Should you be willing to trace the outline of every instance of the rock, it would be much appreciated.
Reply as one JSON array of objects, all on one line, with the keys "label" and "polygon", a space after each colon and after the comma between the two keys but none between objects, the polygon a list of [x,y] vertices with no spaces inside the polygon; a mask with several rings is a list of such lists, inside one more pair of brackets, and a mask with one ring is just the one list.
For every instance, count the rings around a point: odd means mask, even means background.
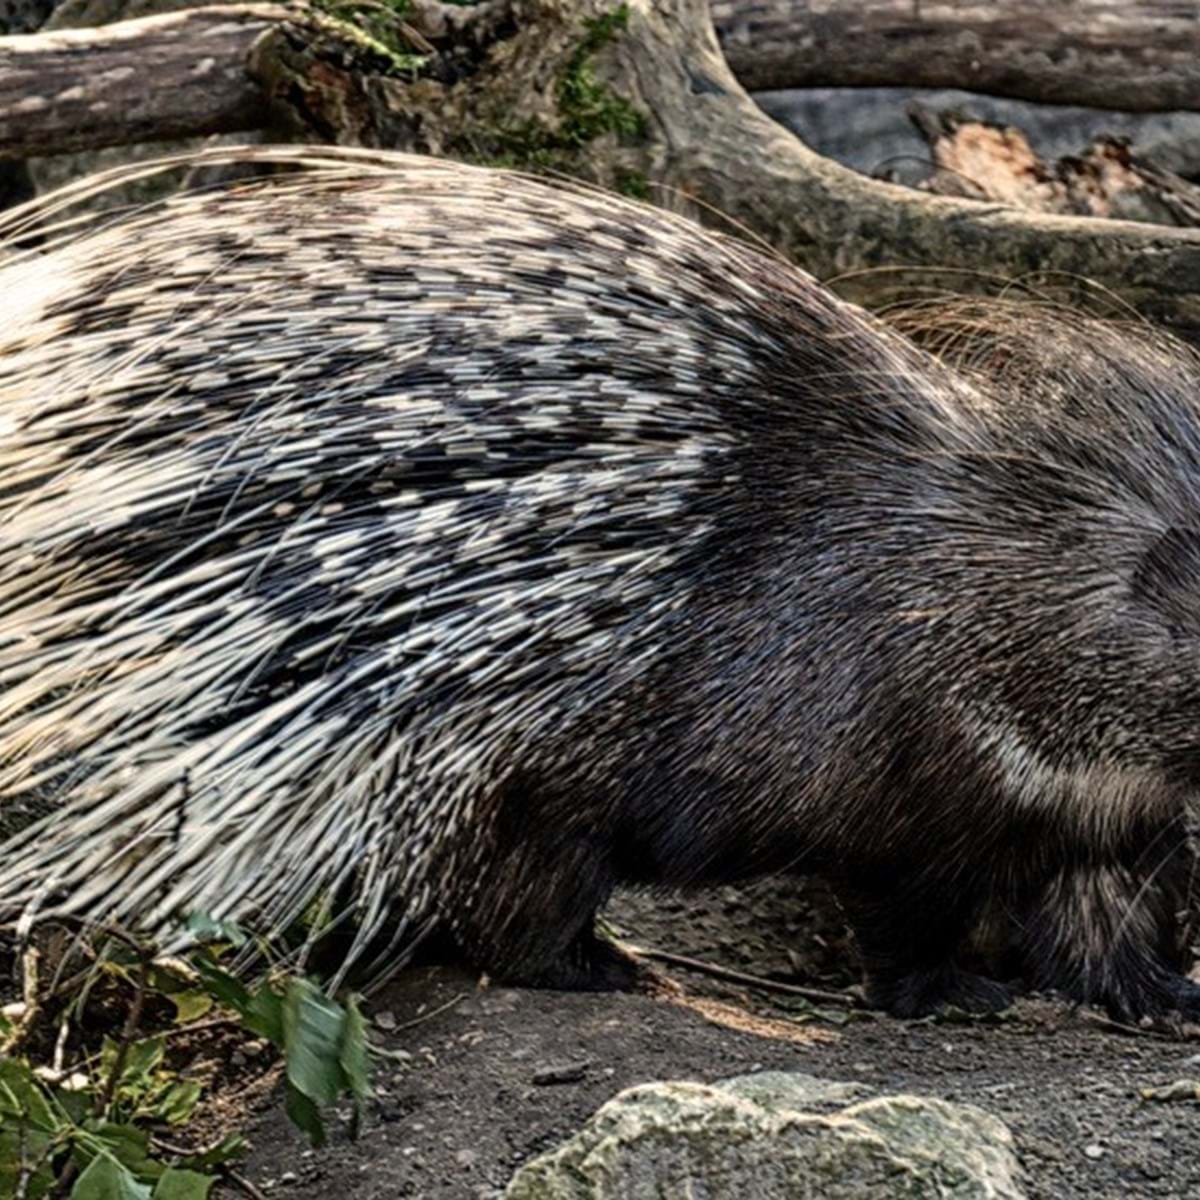
[{"label": "rock", "polygon": [[768,1072],[709,1085],[691,1082],[650,1083],[627,1089],[600,1108],[572,1140],[520,1168],[504,1193],[505,1200],[662,1200],[683,1195],[702,1195],[708,1200],[791,1200],[802,1196],[825,1200],[945,1200],[1022,1200],[1021,1171],[1008,1129],[996,1118],[972,1106],[907,1095],[861,1097],[871,1090],[862,1084],[835,1082],[801,1074]]},{"label": "rock", "polygon": [[873,1098],[879,1089],[865,1083],[833,1081],[797,1072],[760,1071],[723,1080],[718,1086],[755,1103],[762,1107],[806,1111],[829,1111],[841,1109],[852,1103]]}]

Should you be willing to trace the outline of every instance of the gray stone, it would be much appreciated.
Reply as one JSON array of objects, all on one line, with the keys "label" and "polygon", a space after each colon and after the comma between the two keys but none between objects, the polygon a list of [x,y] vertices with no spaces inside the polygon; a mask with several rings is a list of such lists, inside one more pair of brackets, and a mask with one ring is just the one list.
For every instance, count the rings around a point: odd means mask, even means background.
[{"label": "gray stone", "polygon": [[878,1091],[876,1087],[860,1082],[846,1082],[829,1080],[799,1072],[763,1071],[725,1079],[718,1086],[762,1107],[806,1111],[823,1111],[843,1108],[852,1103],[874,1097]]},{"label": "gray stone", "polygon": [[[571,1141],[522,1167],[509,1184],[504,1200],[665,1200],[683,1195],[699,1200],[926,1200],[1022,1200],[1021,1172],[1008,1130],[997,1118],[971,1106],[906,1095],[859,1099],[866,1085],[841,1083],[798,1074],[771,1072],[710,1085],[691,1082],[652,1083],[628,1089],[601,1107]],[[811,1111],[838,1103],[836,1113]]]}]

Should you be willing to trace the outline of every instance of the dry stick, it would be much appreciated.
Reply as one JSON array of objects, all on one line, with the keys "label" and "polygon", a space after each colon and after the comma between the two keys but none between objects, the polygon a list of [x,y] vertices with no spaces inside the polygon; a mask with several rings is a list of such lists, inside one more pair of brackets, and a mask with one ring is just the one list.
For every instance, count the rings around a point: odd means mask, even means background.
[{"label": "dry stick", "polygon": [[232,1169],[223,1165],[220,1170],[222,1176],[253,1200],[266,1200],[265,1194],[249,1180]]},{"label": "dry stick", "polygon": [[159,1036],[166,1038],[171,1038],[225,1026],[229,1026],[245,1029],[239,1016],[231,1015],[200,1019],[191,1023],[176,1026],[162,1032]]},{"label": "dry stick", "polygon": [[1085,1023],[1124,1034],[1142,1037],[1153,1037],[1158,1036],[1156,1031],[1123,1023],[1099,1014],[1080,1012],[1079,1016]]},{"label": "dry stick", "polygon": [[[139,1028],[148,982],[151,956],[139,947],[135,941],[123,934],[111,931],[134,947],[139,954],[139,970],[134,993],[111,1069],[102,1089],[97,1095],[93,1108],[95,1116],[100,1119],[104,1118],[113,1100],[128,1054],[129,1048]],[[73,1157],[67,1163],[56,1183],[53,1195],[57,1197],[67,1197],[79,1171],[77,1161]]]},{"label": "dry stick", "polygon": [[[228,1181],[254,1200],[267,1200],[262,1191],[250,1181],[236,1172],[226,1164],[217,1164],[217,1169]],[[163,1152],[180,1157],[188,1157],[202,1155],[218,1147],[223,1139],[218,1139],[209,1146],[190,1150],[155,1136],[152,1140],[155,1147]]]},{"label": "dry stick", "polygon": [[[148,983],[150,956],[140,950],[139,969],[134,995],[123,1028],[112,1066],[101,1091],[97,1093],[93,1109],[95,1116],[100,1119],[104,1119],[113,1100],[128,1054],[129,1048],[139,1027]],[[56,1184],[54,1194],[57,1198],[67,1196],[80,1168],[73,1157],[66,1165]]]},{"label": "dry stick", "polygon": [[861,1002],[850,992],[835,992],[778,982],[755,975],[669,952],[637,947],[627,947],[640,957],[663,962],[699,972],[712,977],[771,991],[794,995],[819,1002],[854,1008],[862,1007]]},{"label": "dry stick", "polygon": [[21,1166],[14,1192],[14,1200],[26,1200],[29,1183],[37,1166],[37,1160],[30,1160],[26,1158],[26,1123],[22,1120],[19,1127],[19,1136],[18,1153]]},{"label": "dry stick", "polygon": [[1194,1035],[1189,1037],[1182,1032],[1169,1028],[1136,1026],[1121,1022],[1099,1013],[1087,1012],[1079,1012],[1078,1015],[1084,1022],[1093,1026],[1127,1035],[1174,1042],[1196,1040]]},{"label": "dry stick", "polygon": [[97,1117],[103,1118],[112,1103],[123,1071],[130,1047],[139,1028],[148,982],[151,959],[147,954],[140,959],[134,996],[129,1009],[111,1069],[103,1089],[97,1096],[94,1110]]},{"label": "dry stick", "polygon": [[385,1032],[397,1032],[414,1027],[446,1011],[456,1005],[465,997],[466,993],[459,993],[446,1002],[432,1010],[404,1023],[397,1025],[391,1030]]},{"label": "dry stick", "polygon": [[[230,1026],[245,1030],[240,1018],[235,1016],[221,1016],[217,1017],[201,1019],[189,1024],[163,1030],[155,1036],[164,1040],[182,1035],[224,1026]],[[95,1060],[97,1055],[93,1053],[64,1071],[55,1066],[60,1075],[67,1076],[88,1068]]]},{"label": "dry stick", "polygon": [[38,995],[38,981],[40,952],[34,947],[27,947],[21,956],[23,1011],[14,1024],[7,1037],[0,1040],[0,1056],[11,1055],[22,1044],[31,1031],[41,1011]]},{"label": "dry stick", "polygon": [[23,1122],[21,1128],[21,1144],[22,1166],[13,1195],[13,1200],[27,1200],[29,1186],[42,1167],[48,1164],[56,1151],[62,1148],[62,1144],[55,1138],[51,1138],[40,1153],[30,1161],[24,1158],[25,1150],[26,1128]]}]

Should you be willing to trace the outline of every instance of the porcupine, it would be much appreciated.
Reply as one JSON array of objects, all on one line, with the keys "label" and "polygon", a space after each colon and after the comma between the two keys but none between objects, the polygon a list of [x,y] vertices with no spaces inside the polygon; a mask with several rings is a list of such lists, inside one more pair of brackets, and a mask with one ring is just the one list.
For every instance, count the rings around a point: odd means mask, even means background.
[{"label": "porcupine", "polygon": [[[828,876],[855,927],[872,1002],[901,1014],[1004,1005],[1006,989],[959,966],[962,939],[989,904],[1014,916],[1034,981],[1128,1017],[1200,1008],[1172,950],[1185,801],[1200,780],[1200,456],[1194,362],[1164,339],[1033,320],[954,367],[882,326],[793,267],[679,217],[577,188],[428,159],[331,149],[266,148],[234,156],[301,169],[47,232],[65,203],[147,167],[122,171],[20,210],[9,233],[39,221],[45,248],[15,252],[1,269],[0,794],[13,804],[40,787],[58,807],[0,849],[0,907],[13,918],[66,913],[163,932],[193,911],[274,933],[332,895],[355,932],[346,953],[402,963],[432,930],[448,931],[466,959],[503,980],[566,988],[630,987],[636,965],[594,930],[595,913],[618,884],[687,887],[789,869]],[[1023,358],[1031,367],[1015,385],[997,363]]]}]

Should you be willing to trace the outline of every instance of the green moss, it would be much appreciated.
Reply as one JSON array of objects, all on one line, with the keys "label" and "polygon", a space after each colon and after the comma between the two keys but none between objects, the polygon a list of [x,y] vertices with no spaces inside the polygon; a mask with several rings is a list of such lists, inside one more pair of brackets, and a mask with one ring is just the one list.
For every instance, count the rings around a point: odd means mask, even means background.
[{"label": "green moss", "polygon": [[427,56],[413,52],[411,44],[405,36],[403,19],[409,9],[409,0],[314,0],[314,7],[335,25],[339,32],[375,54],[387,64],[387,75],[413,75],[427,62]]},{"label": "green moss", "polygon": [[559,110],[564,124],[558,136],[569,145],[581,146],[605,133],[612,133],[622,140],[636,140],[646,134],[646,118],[627,100],[596,79],[591,63],[592,57],[628,27],[628,6],[622,3],[609,13],[586,21],[584,38],[571,56],[557,89]]},{"label": "green moss", "polygon": [[645,201],[650,199],[649,181],[645,174],[639,171],[631,170],[620,170],[616,171],[615,186],[617,191],[632,198]]},{"label": "green moss", "polygon": [[[620,142],[631,143],[647,135],[647,119],[628,100],[597,79],[592,64],[593,57],[628,26],[628,7],[623,2],[607,13],[585,21],[583,38],[570,56],[555,88],[559,120],[553,129],[533,119],[506,123],[489,132],[486,146],[457,146],[456,152],[483,164],[544,173],[575,173],[580,153],[590,142],[605,134],[613,134]],[[629,195],[645,195],[646,181],[638,172],[626,172],[618,186]]]}]

